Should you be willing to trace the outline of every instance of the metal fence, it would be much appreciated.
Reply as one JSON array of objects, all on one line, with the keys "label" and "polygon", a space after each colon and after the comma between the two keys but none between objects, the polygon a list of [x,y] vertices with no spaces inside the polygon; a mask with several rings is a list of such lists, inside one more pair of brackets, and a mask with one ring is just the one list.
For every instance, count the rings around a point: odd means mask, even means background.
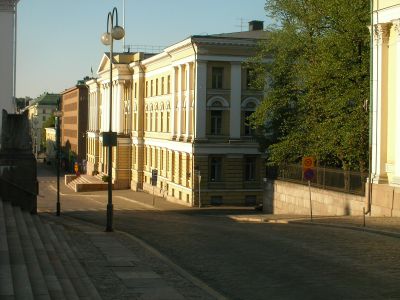
[{"label": "metal fence", "polygon": [[[332,190],[364,196],[365,194],[365,186],[368,173],[345,171],[341,169],[326,168],[320,167],[314,167],[314,177],[311,181],[311,185],[319,188]],[[272,179],[277,179],[306,185],[308,182],[303,175],[303,169],[301,165],[285,165],[283,166],[271,166],[267,167],[267,178]]]}]

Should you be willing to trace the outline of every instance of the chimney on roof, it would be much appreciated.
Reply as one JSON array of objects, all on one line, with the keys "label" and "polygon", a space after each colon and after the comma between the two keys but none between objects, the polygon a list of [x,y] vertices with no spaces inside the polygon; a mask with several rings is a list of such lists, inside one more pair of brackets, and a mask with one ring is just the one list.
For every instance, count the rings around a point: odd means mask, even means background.
[{"label": "chimney on roof", "polygon": [[249,31],[253,31],[262,30],[264,29],[263,23],[265,22],[257,20],[253,20],[249,22]]}]

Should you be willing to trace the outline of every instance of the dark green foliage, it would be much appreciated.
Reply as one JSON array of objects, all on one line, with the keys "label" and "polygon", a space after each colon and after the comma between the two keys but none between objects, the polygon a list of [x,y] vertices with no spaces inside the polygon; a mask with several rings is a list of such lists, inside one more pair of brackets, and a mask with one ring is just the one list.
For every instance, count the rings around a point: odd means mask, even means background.
[{"label": "dark green foliage", "polygon": [[266,148],[270,162],[277,164],[299,162],[303,156],[314,155],[320,164],[354,170],[364,171],[367,167],[368,153],[368,113],[364,108],[366,102],[369,98],[369,9],[369,2],[362,0],[267,0],[265,7],[268,15],[280,25],[269,29],[269,39],[260,46],[258,55],[249,63],[259,77],[255,84],[259,88],[266,85],[266,97],[251,119],[253,126],[263,128],[262,143]]}]

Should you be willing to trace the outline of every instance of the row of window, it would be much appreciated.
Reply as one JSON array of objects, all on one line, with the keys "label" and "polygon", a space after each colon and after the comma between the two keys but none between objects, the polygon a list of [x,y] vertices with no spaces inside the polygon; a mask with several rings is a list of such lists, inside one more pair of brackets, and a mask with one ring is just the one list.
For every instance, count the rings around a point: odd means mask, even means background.
[{"label": "row of window", "polygon": [[[223,89],[224,87],[224,67],[212,67],[211,72],[211,88],[214,89]],[[254,70],[250,69],[246,69],[246,79],[245,77],[246,82],[246,86],[247,90],[252,88],[252,84],[255,79],[255,75]]]},{"label": "row of window", "polygon": [[[184,153],[177,153],[174,151],[170,151],[166,149],[148,148],[144,148],[144,165],[148,168],[146,169],[154,168],[159,170],[161,176],[162,174],[166,175],[166,172],[171,172],[173,178],[176,183],[181,184],[185,186],[189,186],[189,184],[191,160],[190,154]],[[186,163],[183,169],[183,159]],[[183,179],[186,174],[186,183]]]},{"label": "row of window", "polygon": [[[163,111],[159,112],[155,111],[154,113],[146,113],[145,131],[156,132],[170,132],[170,111],[164,112]],[[210,135],[222,135],[223,133],[222,129],[223,119],[223,111],[219,110],[210,110]],[[250,136],[254,133],[254,129],[249,125],[247,121],[253,112],[254,111],[244,111],[244,136]],[[134,130],[136,130],[136,126],[134,126]],[[160,117],[160,122],[158,121]]]},{"label": "row of window", "polygon": [[[213,135],[222,135],[223,133],[222,129],[223,119],[223,111],[221,110],[211,110],[211,114],[210,119],[211,119],[210,128],[210,134]],[[246,136],[250,136],[254,133],[254,129],[248,124],[248,119],[254,111],[244,111],[244,135]]]},{"label": "row of window", "polygon": [[[162,95],[170,94],[171,90],[171,79],[170,75],[164,77],[158,78],[154,80],[150,80],[146,81],[145,86],[145,97],[150,97]],[[134,88],[135,99],[136,97],[137,99],[137,83],[135,83]]]},{"label": "row of window", "polygon": [[[223,158],[221,157],[211,157],[209,160],[209,181],[212,182],[220,182],[224,181],[223,174]],[[246,157],[244,160],[244,168],[243,172],[244,176],[243,179],[246,181],[255,181],[256,179],[256,158],[254,157]]]},{"label": "row of window", "polygon": [[[145,97],[150,97],[168,94],[170,94],[171,90],[171,79],[170,75],[158,79],[150,80],[146,81],[145,86]],[[211,89],[224,89],[224,67],[212,67],[211,72]],[[246,69],[246,86],[248,89],[252,88],[252,83],[255,78],[254,71],[251,69]],[[134,90],[135,98],[137,98],[137,83],[134,83]]]},{"label": "row of window", "polygon": [[[168,157],[164,163],[164,155],[168,155],[167,150],[159,149],[145,148],[144,165],[150,167],[150,166],[162,171],[172,172],[173,176],[175,175],[179,178],[181,178],[184,171],[189,178],[190,176],[190,158],[189,154],[179,153],[172,152],[171,162]],[[224,182],[223,169],[223,157],[218,156],[214,156],[209,158],[209,182]],[[244,181],[256,181],[256,161],[257,163],[256,157],[245,157],[243,168],[243,177]],[[185,155],[186,165],[186,170],[182,170],[182,160]]]}]

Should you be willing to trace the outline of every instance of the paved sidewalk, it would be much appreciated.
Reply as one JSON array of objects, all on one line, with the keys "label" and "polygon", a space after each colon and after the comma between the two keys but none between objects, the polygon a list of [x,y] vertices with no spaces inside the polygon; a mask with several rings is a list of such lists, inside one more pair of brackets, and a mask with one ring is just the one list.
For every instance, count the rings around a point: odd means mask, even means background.
[{"label": "paved sidewalk", "polygon": [[289,224],[316,225],[320,226],[337,227],[352,230],[356,230],[391,236],[400,238],[400,217],[375,217],[365,216],[365,221],[363,216],[314,216],[312,221],[310,216],[302,215],[282,215],[260,214],[252,214],[250,215],[230,215],[229,218],[236,221],[241,222],[274,223]]},{"label": "paved sidewalk", "polygon": [[51,214],[43,213],[40,216],[49,222],[62,227],[68,233],[70,246],[74,251],[83,267],[103,299],[163,299],[168,300],[191,299],[225,299],[225,297],[175,264],[156,250],[141,240],[131,235],[116,231],[112,233],[104,232],[104,228],[90,223],[65,216],[57,217]]}]

